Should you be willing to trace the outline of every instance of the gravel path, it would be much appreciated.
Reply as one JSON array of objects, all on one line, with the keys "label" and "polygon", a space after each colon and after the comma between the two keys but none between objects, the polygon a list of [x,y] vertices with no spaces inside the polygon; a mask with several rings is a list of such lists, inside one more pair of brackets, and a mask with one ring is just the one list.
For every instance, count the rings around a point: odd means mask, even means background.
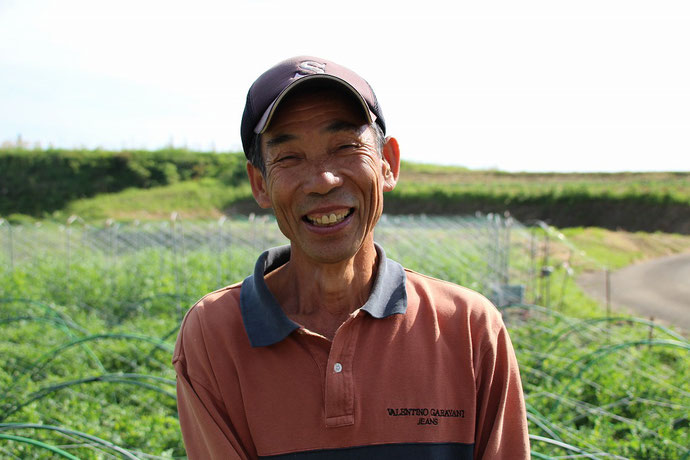
[{"label": "gravel path", "polygon": [[[661,322],[679,327],[686,333],[690,332],[690,253],[660,258],[629,266],[611,273],[610,278],[612,307],[620,311],[625,311],[637,316],[646,318],[653,317]],[[600,272],[582,274],[576,282],[586,293],[599,300],[605,300],[605,274]]]}]

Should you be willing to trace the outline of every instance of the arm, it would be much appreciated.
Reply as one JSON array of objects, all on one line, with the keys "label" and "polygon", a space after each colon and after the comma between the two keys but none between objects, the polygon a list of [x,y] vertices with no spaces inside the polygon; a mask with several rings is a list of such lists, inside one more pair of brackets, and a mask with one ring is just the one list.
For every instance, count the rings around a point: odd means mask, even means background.
[{"label": "arm", "polygon": [[213,373],[206,348],[199,317],[192,309],[184,320],[176,344],[173,361],[177,375],[177,388],[179,420],[187,454],[189,459],[223,459],[242,460],[257,457],[251,446],[244,446],[242,434],[235,427],[213,378]]},{"label": "arm", "polygon": [[475,369],[477,396],[477,422],[475,438],[475,458],[500,459],[529,459],[530,453],[525,404],[517,361],[508,333],[501,320],[495,333],[488,333],[481,350]]}]

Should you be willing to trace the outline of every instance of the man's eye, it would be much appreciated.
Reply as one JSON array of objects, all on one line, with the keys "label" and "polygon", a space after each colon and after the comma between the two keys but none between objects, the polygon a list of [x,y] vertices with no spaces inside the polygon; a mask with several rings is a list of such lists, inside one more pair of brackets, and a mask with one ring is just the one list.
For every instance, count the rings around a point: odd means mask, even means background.
[{"label": "man's eye", "polygon": [[358,146],[357,144],[351,143],[349,144],[343,144],[338,147],[338,150],[352,149],[356,149]]}]

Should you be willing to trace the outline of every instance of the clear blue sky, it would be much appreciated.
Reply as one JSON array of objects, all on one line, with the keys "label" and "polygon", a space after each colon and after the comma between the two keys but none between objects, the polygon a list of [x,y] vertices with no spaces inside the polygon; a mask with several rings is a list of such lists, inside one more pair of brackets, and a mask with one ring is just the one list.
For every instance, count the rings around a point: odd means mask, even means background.
[{"label": "clear blue sky", "polygon": [[205,150],[240,150],[239,123],[248,86],[271,64],[298,54],[323,56],[357,70],[372,84],[382,105],[390,133],[399,139],[404,158],[414,161],[516,171],[613,171],[690,170],[690,1],[619,0],[463,2],[449,1],[284,1],[278,0],[186,1],[0,0],[0,141],[14,141],[20,133],[24,140],[58,147],[157,148],[170,144]]}]

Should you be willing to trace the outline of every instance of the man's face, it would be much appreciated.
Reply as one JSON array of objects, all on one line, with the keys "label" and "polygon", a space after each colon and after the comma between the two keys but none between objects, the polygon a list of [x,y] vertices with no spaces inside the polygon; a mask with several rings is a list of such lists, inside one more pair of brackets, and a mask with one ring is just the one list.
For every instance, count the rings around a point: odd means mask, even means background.
[{"label": "man's face", "polygon": [[311,260],[321,263],[334,263],[352,258],[366,242],[373,242],[373,229],[383,210],[383,192],[393,189],[397,177],[399,158],[395,139],[388,140],[382,158],[378,151],[375,132],[368,124],[361,109],[350,98],[333,91],[318,91],[294,96],[282,102],[262,140],[261,146],[266,167],[265,178],[254,166],[247,166],[253,190],[259,206],[273,208],[281,231],[291,240],[293,252],[298,251]]}]

